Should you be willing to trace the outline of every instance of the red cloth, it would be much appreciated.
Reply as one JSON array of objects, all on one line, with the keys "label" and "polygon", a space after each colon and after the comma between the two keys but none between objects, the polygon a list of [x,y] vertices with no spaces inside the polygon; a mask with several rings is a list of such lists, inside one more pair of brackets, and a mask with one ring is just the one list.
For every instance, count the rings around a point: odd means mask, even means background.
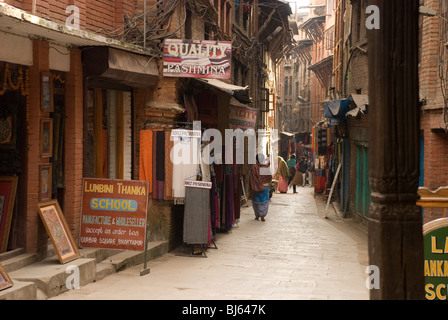
[{"label": "red cloth", "polygon": [[278,191],[284,193],[286,193],[288,189],[288,182],[281,177],[283,176],[279,176]]},{"label": "red cloth", "polygon": [[264,190],[265,188],[264,184],[268,183],[272,181],[272,175],[260,175],[260,168],[265,167],[263,168],[267,168],[270,166],[266,165],[262,165],[257,163],[252,166],[250,173],[250,188],[255,192],[259,192]]}]

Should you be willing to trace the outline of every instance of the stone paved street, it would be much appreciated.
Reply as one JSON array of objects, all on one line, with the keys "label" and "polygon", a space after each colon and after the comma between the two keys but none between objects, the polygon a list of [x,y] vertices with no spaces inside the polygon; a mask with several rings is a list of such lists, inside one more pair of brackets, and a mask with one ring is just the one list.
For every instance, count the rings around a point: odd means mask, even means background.
[{"label": "stone paved street", "polygon": [[370,297],[365,284],[367,276],[365,269],[367,265],[367,236],[366,229],[357,223],[350,220],[340,218],[331,205],[328,211],[328,219],[324,219],[325,203],[319,198],[313,198],[312,187],[298,188],[298,194],[274,194],[265,222],[254,220],[252,207],[242,207],[240,224],[227,234],[218,234],[216,242],[218,249],[207,249],[207,258],[186,256],[171,252],[155,260],[149,261],[150,275],[140,276],[143,265],[139,265],[109,276],[102,280],[62,294],[52,299],[143,299],[194,300],[198,299],[218,300],[251,299],[282,300],[308,300],[312,299],[329,300],[365,300]]}]

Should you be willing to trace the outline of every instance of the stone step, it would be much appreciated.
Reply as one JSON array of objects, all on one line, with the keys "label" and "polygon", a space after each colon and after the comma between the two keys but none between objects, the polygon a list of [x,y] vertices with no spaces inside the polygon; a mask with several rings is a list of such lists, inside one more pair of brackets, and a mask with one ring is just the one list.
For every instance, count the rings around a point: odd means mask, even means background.
[{"label": "stone step", "polygon": [[[23,254],[1,262],[14,284],[13,287],[0,291],[0,300],[43,300],[55,296],[72,289],[74,285],[78,284],[82,286],[95,281],[100,281],[109,275],[144,262],[144,252],[117,250],[87,249],[80,249],[81,257],[65,264],[61,264],[56,256],[49,257],[41,261],[36,262],[31,254]],[[147,257],[147,261],[154,259],[168,252],[168,244],[164,241],[148,243]]]}]

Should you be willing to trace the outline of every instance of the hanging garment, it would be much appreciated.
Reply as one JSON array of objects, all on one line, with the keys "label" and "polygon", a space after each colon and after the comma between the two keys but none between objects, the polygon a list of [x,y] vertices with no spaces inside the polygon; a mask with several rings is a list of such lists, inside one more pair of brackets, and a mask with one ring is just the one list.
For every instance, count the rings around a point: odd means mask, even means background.
[{"label": "hanging garment", "polygon": [[173,194],[173,164],[170,158],[170,152],[174,146],[174,142],[170,140],[171,130],[167,130],[166,132],[165,130],[165,164],[164,162],[165,170],[165,174],[164,195],[164,199],[167,200],[172,200]]},{"label": "hanging garment", "polygon": [[[174,204],[184,204],[185,192],[185,188],[184,181],[188,178],[195,177],[198,173],[199,166],[195,162],[199,161],[200,154],[199,151],[200,149],[198,145],[199,139],[191,138],[172,137],[174,144],[171,154],[171,158],[173,161],[173,190]],[[194,152],[197,152],[196,156],[193,156]]]},{"label": "hanging garment", "polygon": [[164,131],[153,131],[153,148],[154,152],[153,163],[153,170],[156,172],[153,172],[153,177],[155,177],[154,181],[153,196],[154,199],[164,199],[165,170],[165,135]]},{"label": "hanging garment", "polygon": [[190,187],[186,187],[185,194],[184,220],[183,231],[183,241],[188,244],[207,244],[209,241],[209,228],[210,206],[210,189]]},{"label": "hanging garment", "polygon": [[153,134],[152,130],[140,130],[140,142],[139,165],[139,180],[149,181],[149,192],[151,195],[153,188],[153,171],[152,167],[153,145],[152,147]]},{"label": "hanging garment", "polygon": [[234,196],[233,179],[233,175],[234,174],[230,173],[226,175],[226,197],[227,195],[226,202],[226,230],[229,231],[232,227],[235,222],[234,205]]}]

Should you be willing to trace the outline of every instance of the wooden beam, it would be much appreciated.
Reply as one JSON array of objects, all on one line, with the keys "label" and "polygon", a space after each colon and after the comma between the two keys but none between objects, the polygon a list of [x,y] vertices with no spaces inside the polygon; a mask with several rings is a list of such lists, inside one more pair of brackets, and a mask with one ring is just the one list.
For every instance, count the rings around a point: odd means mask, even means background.
[{"label": "wooden beam", "polygon": [[380,16],[380,28],[368,30],[369,92],[369,162],[370,182],[372,193],[372,202],[369,214],[369,253],[370,265],[378,266],[380,273],[379,289],[371,289],[370,294],[371,299],[424,299],[423,242],[421,209],[416,205],[419,179],[419,139],[418,22],[419,0],[371,0],[368,4],[377,6]]}]

